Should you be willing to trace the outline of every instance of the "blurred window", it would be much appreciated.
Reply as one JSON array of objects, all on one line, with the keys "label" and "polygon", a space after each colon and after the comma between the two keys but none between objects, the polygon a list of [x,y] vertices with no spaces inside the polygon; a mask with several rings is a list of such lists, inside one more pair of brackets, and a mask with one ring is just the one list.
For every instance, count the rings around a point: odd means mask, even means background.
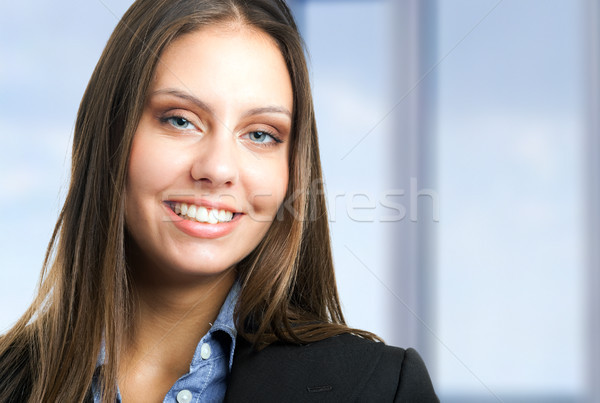
[{"label": "blurred window", "polygon": [[[410,310],[420,320],[418,334],[442,402],[530,402],[581,402],[585,388],[584,219],[584,112],[583,1],[438,0],[436,9],[413,37],[401,37],[405,20],[423,23],[423,1],[303,1],[294,3],[312,58],[316,108],[330,207],[336,211],[331,233],[342,298],[351,325],[372,329],[393,342],[411,340],[410,329],[394,326],[397,311]],[[390,191],[398,175],[412,178],[413,171],[392,157],[395,151],[402,157],[405,150],[389,150],[397,135],[398,111],[415,105],[415,134],[428,122],[435,122],[435,142],[417,144],[412,156],[420,167],[434,167],[434,189],[440,197],[440,218],[426,240],[416,240],[414,247],[436,254],[430,259],[399,254],[385,243],[394,223],[359,221],[371,211],[367,208],[359,213],[364,216],[348,217],[343,193]],[[397,88],[398,74],[413,74],[390,55],[408,55],[416,43],[424,54],[433,48],[437,54],[425,64],[405,59],[405,64],[417,68],[414,93],[407,94]],[[432,302],[432,308],[413,303],[393,273],[401,266],[412,267],[410,274],[418,275],[421,267],[436,274],[414,284],[421,298]],[[417,94],[421,86],[435,84],[435,90]],[[422,234],[425,223],[419,222],[415,234]],[[400,2],[403,11],[414,15],[396,15]],[[395,200],[410,210],[408,199]],[[422,181],[422,170],[417,170],[415,180]],[[422,37],[433,35],[437,40],[426,42]],[[374,200],[362,197],[365,207]],[[405,103],[397,101],[406,94]]]}]

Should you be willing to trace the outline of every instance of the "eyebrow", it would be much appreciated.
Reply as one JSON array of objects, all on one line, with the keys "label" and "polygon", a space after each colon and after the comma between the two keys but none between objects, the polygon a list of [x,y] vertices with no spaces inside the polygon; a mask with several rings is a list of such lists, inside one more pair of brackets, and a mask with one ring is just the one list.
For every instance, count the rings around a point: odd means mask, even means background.
[{"label": "eyebrow", "polygon": [[244,114],[244,117],[270,113],[276,113],[283,114],[289,117],[290,118],[292,117],[291,113],[287,108],[278,106],[267,106],[269,107],[264,107],[254,108],[248,111]]},{"label": "eyebrow", "polygon": [[[161,89],[151,93],[151,96],[160,95],[170,95],[190,102],[199,108],[209,113],[214,116],[215,114],[213,108],[208,104],[196,97],[187,93],[174,89]],[[260,107],[251,109],[245,112],[243,116],[246,117],[264,114],[275,113],[287,115],[291,120],[292,114],[288,109],[282,106],[267,106],[265,107]]]},{"label": "eyebrow", "polygon": [[158,95],[170,95],[187,101],[192,103],[197,107],[211,114],[211,115],[215,115],[214,110],[206,103],[202,101],[196,97],[187,93],[174,89],[161,89],[155,91],[151,93],[151,97]]}]

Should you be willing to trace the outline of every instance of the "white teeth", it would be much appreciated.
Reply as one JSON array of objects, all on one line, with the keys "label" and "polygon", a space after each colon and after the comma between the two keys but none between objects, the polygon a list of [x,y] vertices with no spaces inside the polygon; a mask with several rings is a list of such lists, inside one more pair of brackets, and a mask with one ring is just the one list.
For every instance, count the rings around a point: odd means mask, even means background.
[{"label": "white teeth", "polygon": [[208,209],[206,207],[183,203],[175,203],[171,206],[176,214],[183,218],[200,222],[213,224],[229,222],[233,219],[234,213],[228,210]]},{"label": "white teeth", "polygon": [[230,221],[231,219],[229,216],[230,212],[223,210],[219,210],[218,215],[218,220],[223,222],[224,221]]},{"label": "white teeth", "polygon": [[218,223],[218,210],[213,209],[209,211],[208,221],[207,222],[211,224],[215,224]]},{"label": "white teeth", "polygon": [[196,220],[200,222],[206,222],[208,221],[208,217],[209,215],[207,210],[205,207],[199,206],[196,213]]}]

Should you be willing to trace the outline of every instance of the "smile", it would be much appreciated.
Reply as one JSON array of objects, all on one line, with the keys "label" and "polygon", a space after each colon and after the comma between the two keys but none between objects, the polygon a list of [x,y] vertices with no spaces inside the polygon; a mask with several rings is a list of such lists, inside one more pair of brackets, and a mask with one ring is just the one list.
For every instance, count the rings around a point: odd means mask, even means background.
[{"label": "smile", "polygon": [[209,208],[192,204],[176,202],[167,202],[168,206],[180,217],[183,219],[196,222],[212,224],[227,223],[231,221],[237,213],[231,211],[220,209]]}]

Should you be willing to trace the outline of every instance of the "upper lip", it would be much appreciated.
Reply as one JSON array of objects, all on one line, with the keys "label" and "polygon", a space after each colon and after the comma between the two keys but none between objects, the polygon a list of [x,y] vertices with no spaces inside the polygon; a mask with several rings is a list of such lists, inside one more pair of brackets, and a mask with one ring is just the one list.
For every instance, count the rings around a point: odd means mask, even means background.
[{"label": "upper lip", "polygon": [[232,206],[222,202],[217,201],[213,201],[206,199],[201,199],[180,197],[170,198],[171,199],[164,200],[165,203],[185,203],[212,209],[224,210],[229,211],[235,213],[240,213],[242,212]]}]

